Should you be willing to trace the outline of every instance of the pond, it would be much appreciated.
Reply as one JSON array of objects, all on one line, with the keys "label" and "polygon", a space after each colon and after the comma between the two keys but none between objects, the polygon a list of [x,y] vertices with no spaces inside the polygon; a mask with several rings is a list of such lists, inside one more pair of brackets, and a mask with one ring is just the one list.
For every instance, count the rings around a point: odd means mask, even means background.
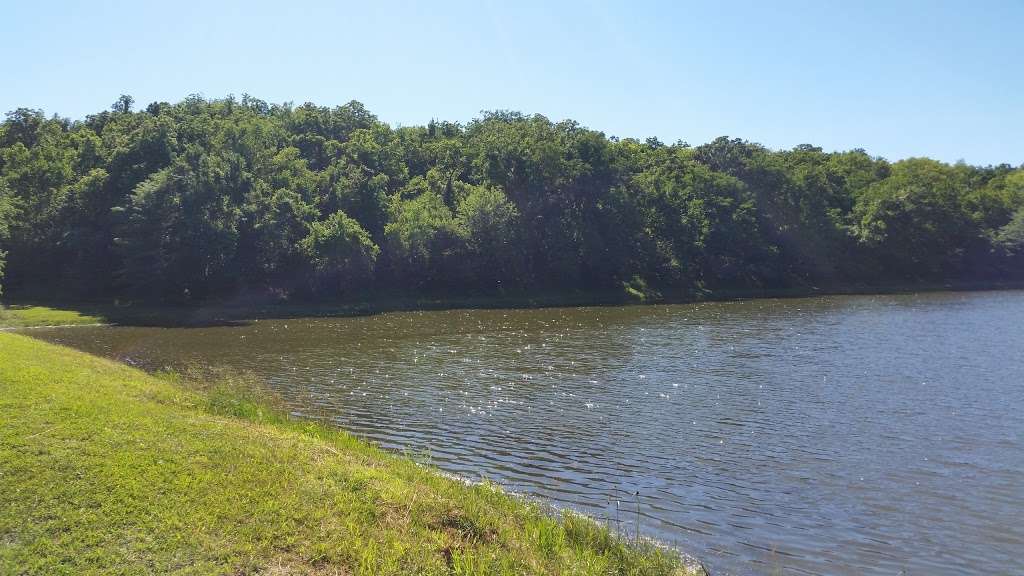
[{"label": "pond", "polygon": [[636,529],[701,558],[715,574],[1024,573],[1024,291],[1005,291],[742,301],[685,305],[391,313],[353,318],[258,320],[239,326],[192,328],[81,327],[32,330],[32,335],[155,369],[198,363],[253,371],[279,392],[296,414],[329,421],[388,448],[403,450],[442,469],[472,479],[487,478],[513,490],[587,513],[628,535]]}]

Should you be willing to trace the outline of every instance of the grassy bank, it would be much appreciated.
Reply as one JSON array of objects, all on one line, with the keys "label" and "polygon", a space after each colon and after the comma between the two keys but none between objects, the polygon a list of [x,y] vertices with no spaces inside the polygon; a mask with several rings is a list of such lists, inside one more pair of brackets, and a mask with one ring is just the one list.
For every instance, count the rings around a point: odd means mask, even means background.
[{"label": "grassy bank", "polygon": [[54,306],[28,305],[0,306],[0,328],[12,328],[69,325],[85,325],[109,322],[98,310],[96,315],[90,314],[79,309],[73,304],[59,304]]},{"label": "grassy bank", "polygon": [[685,574],[673,556],[653,548],[631,549],[588,520],[569,515],[557,521],[539,509],[485,485],[467,486],[375,448],[344,433],[313,424],[289,421],[258,405],[215,389],[196,391],[116,363],[19,335],[0,333],[0,545],[0,574],[131,574],[154,573],[209,574]]}]

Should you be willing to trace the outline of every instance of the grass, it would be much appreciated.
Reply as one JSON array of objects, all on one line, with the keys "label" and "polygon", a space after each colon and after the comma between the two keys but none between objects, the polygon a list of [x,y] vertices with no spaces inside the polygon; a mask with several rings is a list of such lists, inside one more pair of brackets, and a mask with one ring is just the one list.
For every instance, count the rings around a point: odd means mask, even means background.
[{"label": "grass", "polygon": [[39,305],[14,305],[9,307],[0,306],[0,327],[14,328],[27,327],[95,324],[106,323],[107,319],[100,315],[93,315],[79,309],[56,308]]},{"label": "grass", "polygon": [[290,420],[236,382],[218,380],[196,389],[182,385],[182,377],[151,375],[111,361],[11,333],[0,333],[0,546],[1,574],[509,574],[683,574],[687,571],[673,554],[646,544],[634,549],[589,520],[571,514],[555,519],[535,505],[510,497],[491,485],[465,485],[329,427]]}]

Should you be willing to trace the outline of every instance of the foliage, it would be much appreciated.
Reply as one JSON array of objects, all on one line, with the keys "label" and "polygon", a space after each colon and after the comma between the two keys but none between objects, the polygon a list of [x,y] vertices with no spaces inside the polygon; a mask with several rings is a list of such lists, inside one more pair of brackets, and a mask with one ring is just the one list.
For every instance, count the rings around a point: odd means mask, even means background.
[{"label": "foliage", "polygon": [[515,206],[499,188],[487,186],[473,186],[457,207],[455,225],[460,236],[464,238],[466,244],[469,274],[477,282],[499,290],[514,283],[521,266],[517,257],[519,214]]},{"label": "foliage", "polygon": [[343,292],[354,286],[367,285],[374,268],[380,249],[356,220],[349,217],[339,210],[323,221],[314,222],[309,228],[309,233],[301,242],[301,249],[306,257],[313,266],[319,285],[332,286]]},{"label": "foliage", "polygon": [[1016,213],[1010,222],[1000,229],[998,236],[998,242],[1006,249],[1012,253],[1017,254],[1024,254],[1024,208],[1020,208]]},{"label": "foliage", "polygon": [[894,164],[891,176],[870,186],[859,199],[854,209],[857,237],[868,247],[876,252],[878,261],[889,274],[940,278],[956,271],[963,263],[963,256],[972,241],[981,238],[980,233],[961,204],[969,189],[952,167],[927,159],[911,159]]},{"label": "foliage", "polygon": [[4,271],[6,260],[6,253],[4,250],[5,245],[9,236],[11,224],[15,216],[15,210],[13,201],[4,183],[0,180],[0,295],[2,295]]},{"label": "foliage", "polygon": [[229,161],[223,157],[207,155],[196,148],[190,148],[168,168],[155,173],[135,189],[129,200],[127,222],[120,241],[124,262],[123,274],[128,285],[143,295],[185,300],[200,298],[227,282],[238,240],[238,224],[240,212],[234,197],[238,194],[238,184]]},{"label": "foliage", "polygon": [[392,220],[385,229],[386,241],[393,275],[397,278],[406,278],[420,286],[430,286],[446,279],[445,275],[461,248],[461,240],[457,232],[452,212],[438,193],[427,191],[410,200],[395,199]]},{"label": "foliage", "polygon": [[21,107],[0,123],[0,252],[5,252],[8,291],[69,297],[115,296],[152,300],[200,302],[253,290],[321,299],[346,298],[362,287],[395,297],[429,294],[447,297],[636,290],[671,296],[699,292],[950,281],[992,281],[1022,278],[1014,217],[1024,206],[1024,171],[1020,167],[952,165],[921,158],[891,163],[862,151],[826,152],[809,144],[778,152],[740,139],[720,138],[700,146],[612,138],[574,123],[506,111],[487,112],[466,125],[433,120],[425,126],[390,127],[355,101],[335,108],[270,104],[247,95],[210,101],[193,95],[176,104],[154,102],[136,112],[133,98],[123,94],[112,107],[77,122]]}]

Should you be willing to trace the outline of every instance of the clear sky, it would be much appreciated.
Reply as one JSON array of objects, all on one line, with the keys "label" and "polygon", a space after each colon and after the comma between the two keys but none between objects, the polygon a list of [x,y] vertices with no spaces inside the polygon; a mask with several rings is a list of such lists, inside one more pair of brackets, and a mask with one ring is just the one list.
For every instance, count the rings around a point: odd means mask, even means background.
[{"label": "clear sky", "polygon": [[193,92],[209,97],[248,93],[268,101],[337,105],[356,98],[391,125],[423,124],[433,118],[466,122],[483,110],[514,109],[558,119],[571,118],[610,135],[702,143],[721,135],[740,137],[780,149],[811,142],[828,150],[858,148],[893,159],[925,155],[951,162],[962,159],[975,164],[1024,163],[1024,0],[991,1],[791,2],[486,2],[388,2],[273,1],[69,2],[0,0],[4,24],[0,48],[7,56],[0,77],[0,111],[29,106],[76,119],[108,107],[122,93],[132,94],[141,107],[154,100],[176,101]]}]

